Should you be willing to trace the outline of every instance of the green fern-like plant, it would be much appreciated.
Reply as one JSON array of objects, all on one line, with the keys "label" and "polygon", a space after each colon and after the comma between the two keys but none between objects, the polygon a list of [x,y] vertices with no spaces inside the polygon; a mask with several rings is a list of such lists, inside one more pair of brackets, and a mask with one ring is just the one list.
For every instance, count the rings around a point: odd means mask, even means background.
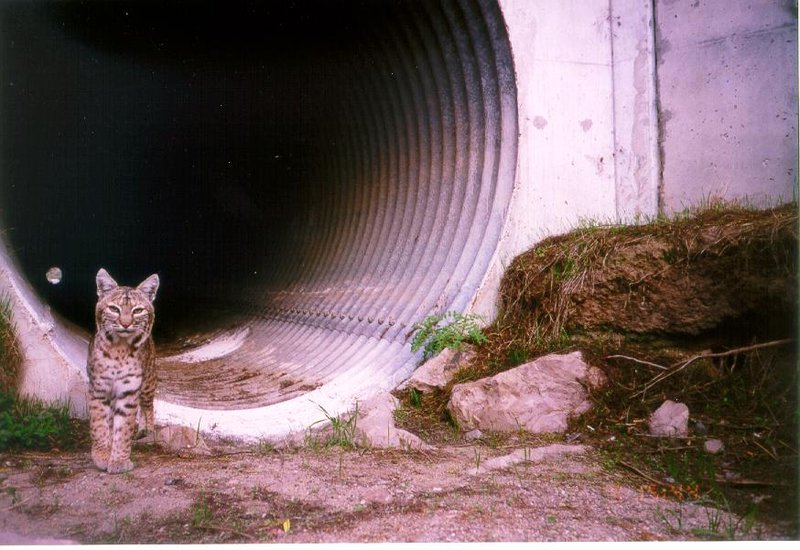
[{"label": "green fern-like plant", "polygon": [[414,335],[411,342],[412,353],[423,348],[423,358],[426,359],[437,354],[447,348],[460,351],[464,343],[483,344],[487,339],[481,328],[480,324],[483,320],[482,316],[475,314],[465,314],[452,311],[440,314],[432,314],[414,325],[413,329]]}]

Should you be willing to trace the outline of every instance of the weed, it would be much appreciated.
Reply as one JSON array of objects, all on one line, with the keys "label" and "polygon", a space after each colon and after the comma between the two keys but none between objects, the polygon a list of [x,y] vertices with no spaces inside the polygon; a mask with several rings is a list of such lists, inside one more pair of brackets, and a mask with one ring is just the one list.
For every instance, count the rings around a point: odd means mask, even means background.
[{"label": "weed", "polygon": [[261,455],[271,454],[275,452],[276,448],[274,444],[270,441],[265,439],[259,439],[258,443],[256,447],[256,454]]},{"label": "weed", "polygon": [[570,258],[565,258],[554,263],[551,268],[552,277],[553,283],[559,283],[573,277],[577,269],[575,261]]},{"label": "weed", "polygon": [[738,517],[732,513],[727,499],[719,492],[715,502],[705,508],[707,527],[693,529],[692,533],[698,537],[732,541],[747,536],[752,529],[756,522],[758,509],[754,504],[744,516]]},{"label": "weed", "polygon": [[19,492],[16,487],[11,486],[5,488],[5,492],[10,496],[12,505],[16,505],[21,499]]},{"label": "weed", "polygon": [[409,394],[409,399],[410,403],[413,407],[418,408],[421,406],[421,394],[415,388],[411,388]]},{"label": "weed", "polygon": [[318,405],[326,418],[315,422],[309,429],[306,433],[305,442],[307,447],[316,447],[320,444],[313,435],[310,428],[319,423],[329,422],[331,430],[322,443],[323,447],[340,447],[350,449],[356,448],[356,431],[359,408],[356,401],[355,410],[346,419],[341,416],[333,416],[322,406]]},{"label": "weed", "polygon": [[126,533],[130,528],[132,524],[131,518],[126,515],[120,520],[115,513],[113,516],[113,530],[110,537],[112,543],[119,543],[123,541]]},{"label": "weed", "polygon": [[36,399],[18,396],[7,393],[0,393],[0,450],[21,450],[26,449],[45,450],[55,447],[66,447],[74,444],[73,431],[73,424],[70,418],[68,405],[46,405]]},{"label": "weed", "polygon": [[210,524],[212,517],[212,511],[205,493],[201,493],[199,499],[192,505],[191,512],[191,523],[194,528],[205,528]]},{"label": "weed", "polygon": [[511,366],[515,366],[520,365],[527,362],[531,355],[530,350],[524,347],[520,347],[512,346],[506,352],[506,357],[507,363]]},{"label": "weed", "polygon": [[480,467],[481,461],[481,453],[479,448],[477,447],[473,447],[473,448],[475,467],[476,472],[478,472]]},{"label": "weed", "polygon": [[16,329],[13,318],[10,298],[6,295],[0,295],[0,392],[9,394],[16,395],[17,382],[22,358],[16,339]]},{"label": "weed", "polygon": [[663,510],[660,507],[656,509],[656,513],[661,521],[665,524],[670,531],[677,534],[683,531],[683,506],[681,503],[677,508]]},{"label": "weed", "polygon": [[460,352],[464,343],[483,344],[487,342],[486,337],[479,324],[484,320],[482,316],[475,314],[464,314],[451,311],[443,314],[432,314],[413,326],[414,334],[411,344],[411,348],[414,353],[423,348],[423,358],[427,359],[448,348]]}]

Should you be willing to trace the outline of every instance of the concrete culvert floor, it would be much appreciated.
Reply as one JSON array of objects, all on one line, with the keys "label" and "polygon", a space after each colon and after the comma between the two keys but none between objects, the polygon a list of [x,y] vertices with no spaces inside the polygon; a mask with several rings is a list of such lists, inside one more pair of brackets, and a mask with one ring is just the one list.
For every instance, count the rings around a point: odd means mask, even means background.
[{"label": "concrete culvert floor", "polygon": [[[433,311],[464,310],[480,286],[498,241],[513,183],[517,138],[515,85],[508,41],[498,5],[490,0],[445,0],[438,2],[169,3],[154,2],[6,3],[0,6],[4,90],[0,100],[3,133],[0,208],[3,238],[17,271],[55,313],[91,331],[95,272],[103,266],[123,284],[134,284],[155,271],[161,276],[156,337],[164,351],[159,399],[175,406],[168,411],[249,409],[290,402],[313,391],[308,400],[326,404],[397,385],[416,364],[406,342],[411,325]],[[275,416],[297,418],[298,428],[312,421],[287,404]],[[59,284],[49,283],[44,274],[55,265],[64,273]]]}]

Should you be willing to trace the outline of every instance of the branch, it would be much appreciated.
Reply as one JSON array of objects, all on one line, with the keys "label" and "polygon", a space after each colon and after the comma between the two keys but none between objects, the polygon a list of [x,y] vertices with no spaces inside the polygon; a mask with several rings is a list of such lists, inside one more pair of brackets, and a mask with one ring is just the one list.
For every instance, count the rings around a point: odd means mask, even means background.
[{"label": "branch", "polygon": [[234,529],[214,524],[207,524],[200,527],[200,528],[210,530],[221,532],[229,533],[235,535],[251,540],[257,540],[257,538],[247,533]]},{"label": "branch", "polygon": [[8,507],[4,509],[0,510],[0,512],[7,512],[12,510],[16,508],[29,501],[32,497],[33,496],[29,496],[23,499],[22,499]]},{"label": "branch", "polygon": [[681,364],[674,365],[662,373],[656,376],[648,382],[642,390],[633,394],[632,397],[636,397],[644,394],[652,387],[687,367],[696,360],[708,358],[717,358],[730,356],[765,348],[785,345],[794,342],[794,339],[782,339],[733,349],[723,352],[698,354]]},{"label": "branch", "polygon": [[664,366],[654,363],[631,357],[623,355],[611,355],[606,357],[606,359],[612,359],[616,358],[625,359],[641,364],[653,367],[662,370],[666,370],[669,368]]},{"label": "branch", "polygon": [[656,479],[650,476],[634,466],[626,462],[620,460],[616,463],[628,469],[643,478],[651,482],[663,487],[669,487],[670,485],[666,483]]}]

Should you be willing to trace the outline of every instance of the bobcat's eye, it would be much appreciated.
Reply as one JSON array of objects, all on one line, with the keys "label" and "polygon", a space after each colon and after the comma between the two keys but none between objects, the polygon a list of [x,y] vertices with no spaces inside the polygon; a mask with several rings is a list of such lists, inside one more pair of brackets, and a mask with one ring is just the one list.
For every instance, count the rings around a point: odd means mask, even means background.
[{"label": "bobcat's eye", "polygon": [[109,305],[108,308],[110,310],[114,313],[118,315],[122,312],[121,311],[119,307],[115,305]]},{"label": "bobcat's eye", "polygon": [[132,314],[134,315],[138,315],[143,313],[146,311],[145,308],[139,306],[132,308]]}]

